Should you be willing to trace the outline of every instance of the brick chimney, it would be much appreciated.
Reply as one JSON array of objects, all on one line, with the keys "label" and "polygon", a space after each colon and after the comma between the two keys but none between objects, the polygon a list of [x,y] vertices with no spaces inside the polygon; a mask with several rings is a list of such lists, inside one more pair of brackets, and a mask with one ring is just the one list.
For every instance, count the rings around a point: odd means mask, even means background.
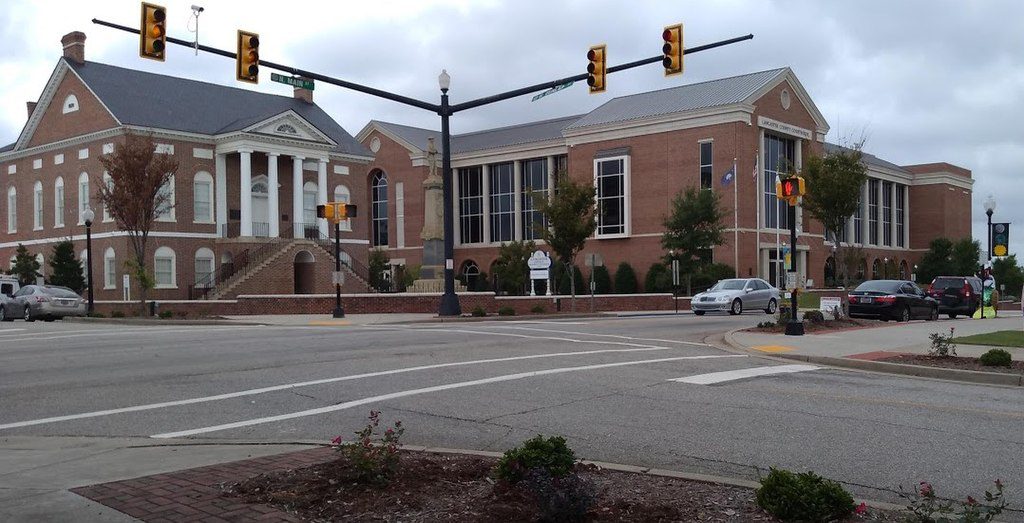
[{"label": "brick chimney", "polygon": [[63,56],[68,60],[75,63],[81,64],[85,62],[84,48],[86,36],[83,32],[75,31],[65,35],[61,40],[63,48]]},{"label": "brick chimney", "polygon": [[311,90],[295,86],[293,91],[293,95],[295,99],[299,99],[311,104],[313,103],[313,91]]},{"label": "brick chimney", "polygon": [[28,115],[29,119],[32,115],[37,105],[37,102],[29,101],[26,102]]}]

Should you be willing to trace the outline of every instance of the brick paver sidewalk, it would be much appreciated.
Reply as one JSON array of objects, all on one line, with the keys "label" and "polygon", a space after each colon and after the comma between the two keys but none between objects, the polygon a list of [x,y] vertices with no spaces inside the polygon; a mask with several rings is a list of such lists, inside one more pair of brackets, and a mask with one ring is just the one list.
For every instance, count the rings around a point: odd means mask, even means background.
[{"label": "brick paver sidewalk", "polygon": [[206,523],[236,521],[293,522],[302,520],[270,506],[258,504],[248,504],[223,496],[223,485],[240,482],[263,473],[274,472],[305,467],[333,460],[336,453],[330,447],[306,450],[167,473],[114,482],[93,485],[71,489],[75,493],[141,520],[153,523],[195,521]]}]

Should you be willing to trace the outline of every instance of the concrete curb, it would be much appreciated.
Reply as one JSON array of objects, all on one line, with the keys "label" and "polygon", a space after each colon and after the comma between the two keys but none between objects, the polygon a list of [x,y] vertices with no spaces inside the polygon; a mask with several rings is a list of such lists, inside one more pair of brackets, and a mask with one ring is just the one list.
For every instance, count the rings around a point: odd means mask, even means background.
[{"label": "concrete curb", "polygon": [[86,323],[130,325],[199,326],[265,326],[265,323],[248,322],[220,319],[196,319],[192,320],[184,319],[164,319],[142,318],[107,318],[85,317],[66,317],[62,321],[72,323]]},{"label": "concrete curb", "polygon": [[395,322],[386,324],[418,324],[441,323],[469,323],[489,321],[516,321],[570,319],[597,318],[608,317],[610,313],[568,313],[564,314],[538,314],[503,316],[493,316],[477,317],[469,316],[441,317],[436,317],[428,319]]},{"label": "concrete curb", "polygon": [[746,346],[736,341],[733,334],[744,329],[735,329],[725,333],[725,342],[735,349],[747,354],[765,357],[813,363],[835,367],[898,375],[931,379],[938,379],[965,383],[1017,387],[1024,387],[1024,376],[1012,374],[940,368],[908,364],[901,364],[848,358],[798,354],[775,353],[767,354]]}]

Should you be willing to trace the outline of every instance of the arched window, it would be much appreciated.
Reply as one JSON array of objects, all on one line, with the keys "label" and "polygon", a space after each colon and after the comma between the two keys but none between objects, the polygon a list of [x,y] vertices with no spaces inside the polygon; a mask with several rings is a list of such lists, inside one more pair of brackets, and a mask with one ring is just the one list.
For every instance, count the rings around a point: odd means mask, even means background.
[{"label": "arched window", "polygon": [[195,256],[195,286],[205,288],[212,287],[215,283],[215,271],[214,267],[215,259],[214,252],[208,248],[204,247],[197,249]]},{"label": "arched window", "polygon": [[460,271],[461,277],[468,290],[473,291],[477,290],[477,287],[480,274],[479,266],[472,260],[467,260],[462,265]]},{"label": "arched window", "polygon": [[7,229],[10,234],[17,231],[17,191],[13,186],[8,188],[7,197]]},{"label": "arched window", "polygon": [[89,178],[87,173],[83,172],[79,175],[78,188],[78,221],[79,225],[84,225],[82,215],[89,206],[90,199],[89,194]]},{"label": "arched window", "polygon": [[378,171],[372,176],[371,191],[372,244],[374,246],[388,246],[388,232],[387,187],[388,183],[386,174],[382,171]]},{"label": "arched window", "polygon": [[157,221],[167,221],[172,222],[176,220],[175,209],[176,198],[175,193],[175,177],[171,176],[163,186],[161,186],[159,193],[163,198],[163,203],[156,209]]},{"label": "arched window", "polygon": [[883,279],[882,270],[882,263],[880,259],[875,259],[872,264],[872,279]]},{"label": "arched window", "polygon": [[[113,191],[114,185],[112,178],[109,173],[105,171],[103,177],[104,184],[106,185],[108,191]],[[104,205],[103,208],[103,221],[108,222],[113,221],[113,219],[109,212],[108,206]]]},{"label": "arched window", "polygon": [[307,231],[316,227],[316,211],[318,187],[316,183],[312,182],[306,182],[303,187],[303,212],[302,221],[305,225]]},{"label": "arched window", "polygon": [[55,181],[54,188],[54,227],[64,227],[65,201],[64,181],[62,177],[58,177]]},{"label": "arched window", "polygon": [[[339,185],[335,187],[333,194],[335,202],[351,203],[351,197],[349,189],[344,185]],[[341,230],[345,231],[351,231],[351,219],[347,219],[339,223]]]},{"label": "arched window", "polygon": [[213,212],[213,192],[214,182],[212,177],[208,172],[200,171],[195,176],[193,182],[193,198],[194,222],[199,223],[211,223],[214,221]]},{"label": "arched window", "polygon": [[41,182],[36,181],[33,187],[33,227],[35,230],[39,230],[43,228],[43,191]]},{"label": "arched window", "polygon": [[77,97],[73,94],[69,94],[65,99],[62,106],[62,114],[67,114],[73,112],[78,111],[79,107]]},{"label": "arched window", "polygon": [[104,281],[104,289],[115,289],[117,284],[117,269],[115,253],[114,249],[111,247],[107,247],[104,252],[103,259]]},{"label": "arched window", "polygon": [[154,257],[155,288],[176,288],[176,258],[175,253],[170,247],[162,246],[156,250]]}]

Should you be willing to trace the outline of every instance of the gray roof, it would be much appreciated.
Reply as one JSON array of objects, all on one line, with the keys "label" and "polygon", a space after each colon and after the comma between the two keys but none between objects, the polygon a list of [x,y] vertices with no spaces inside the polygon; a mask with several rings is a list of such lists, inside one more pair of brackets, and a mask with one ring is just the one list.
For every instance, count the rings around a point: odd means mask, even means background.
[{"label": "gray roof", "polygon": [[[453,154],[531,143],[562,138],[562,131],[566,126],[579,119],[581,115],[577,115],[527,123],[455,135],[451,137]],[[425,151],[428,146],[428,138],[434,137],[436,149],[440,152],[442,147],[439,131],[374,120],[370,123],[376,124],[415,147]]]},{"label": "gray roof", "polygon": [[634,120],[704,108],[740,103],[780,75],[786,72],[788,68],[780,68],[737,76],[615,98],[587,114],[566,129],[577,129],[593,126]]},{"label": "gray roof", "polygon": [[274,95],[204,82],[145,72],[93,62],[68,63],[122,124],[211,135],[240,130],[290,110],[295,112],[337,143],[336,152],[368,157],[374,156],[318,106],[287,96]]},{"label": "gray roof", "polygon": [[[908,174],[912,174],[908,171],[898,165],[879,158],[871,154],[861,151],[863,162],[870,166],[872,165],[897,171]],[[841,151],[853,151],[850,148],[826,142],[824,145],[825,152],[829,154]]]},{"label": "gray roof", "polygon": [[5,146],[1,147],[0,148],[0,153],[5,152],[7,152],[13,150],[16,144],[17,143],[12,143]]},{"label": "gray roof", "polygon": [[426,151],[428,147],[428,138],[433,137],[435,140],[435,146],[440,152],[441,146],[440,132],[432,130],[381,121],[373,120],[371,124],[375,123],[413,146],[421,150]]}]

